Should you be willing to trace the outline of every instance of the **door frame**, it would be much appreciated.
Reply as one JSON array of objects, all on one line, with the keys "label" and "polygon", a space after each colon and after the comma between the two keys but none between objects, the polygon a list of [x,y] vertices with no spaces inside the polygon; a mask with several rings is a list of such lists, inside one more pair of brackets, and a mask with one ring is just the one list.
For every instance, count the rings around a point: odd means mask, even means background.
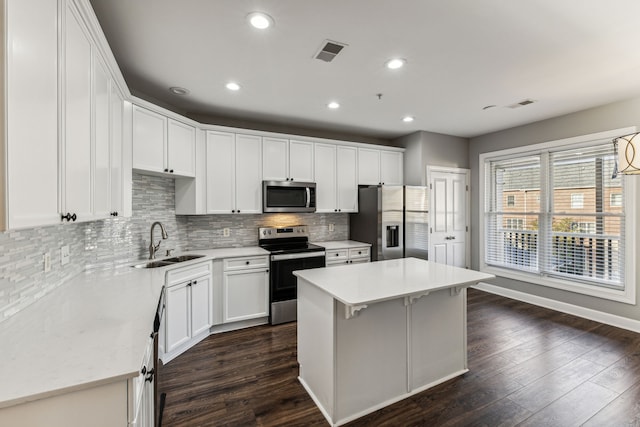
[{"label": "door frame", "polygon": [[470,247],[471,249],[470,240],[470,177],[471,173],[470,169],[432,165],[426,165],[426,182],[429,189],[429,215],[430,227],[429,254],[433,253],[432,249],[433,242],[431,238],[432,230],[432,225],[434,222],[434,213],[432,208],[433,204],[433,194],[432,190],[433,186],[432,177],[432,172],[463,174],[465,175],[466,194],[465,207],[465,259],[466,269],[470,268]]}]

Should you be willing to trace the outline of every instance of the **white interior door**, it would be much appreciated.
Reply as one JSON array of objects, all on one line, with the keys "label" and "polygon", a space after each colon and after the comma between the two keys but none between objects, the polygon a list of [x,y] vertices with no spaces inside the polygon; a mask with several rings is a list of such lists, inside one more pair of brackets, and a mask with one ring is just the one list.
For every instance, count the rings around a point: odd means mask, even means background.
[{"label": "white interior door", "polygon": [[469,187],[469,171],[461,169],[428,168],[428,175],[430,191],[431,219],[431,242],[429,252],[429,259],[433,261],[464,268],[468,268],[468,243]]}]

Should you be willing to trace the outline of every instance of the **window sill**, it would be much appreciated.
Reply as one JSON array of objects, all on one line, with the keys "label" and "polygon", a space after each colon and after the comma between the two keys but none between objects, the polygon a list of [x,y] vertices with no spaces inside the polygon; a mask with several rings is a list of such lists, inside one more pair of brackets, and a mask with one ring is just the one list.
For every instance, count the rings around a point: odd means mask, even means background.
[{"label": "window sill", "polygon": [[562,290],[584,295],[610,300],[627,304],[636,305],[634,283],[627,282],[624,290],[618,290],[607,288],[600,288],[595,286],[584,284],[553,278],[541,276],[537,274],[531,274],[495,267],[485,265],[480,268],[480,271],[492,274],[496,276]]}]

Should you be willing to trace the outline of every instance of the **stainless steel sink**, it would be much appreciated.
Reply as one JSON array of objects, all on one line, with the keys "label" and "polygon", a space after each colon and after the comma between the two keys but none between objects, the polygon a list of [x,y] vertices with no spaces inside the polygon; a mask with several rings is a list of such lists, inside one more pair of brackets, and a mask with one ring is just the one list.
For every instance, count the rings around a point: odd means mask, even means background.
[{"label": "stainless steel sink", "polygon": [[163,262],[170,262],[175,263],[187,261],[204,257],[204,255],[182,255],[180,256],[174,257],[161,260]]},{"label": "stainless steel sink", "polygon": [[168,266],[187,261],[204,257],[204,255],[180,255],[182,256],[173,257],[165,259],[154,261],[133,265],[134,268],[155,268]]}]

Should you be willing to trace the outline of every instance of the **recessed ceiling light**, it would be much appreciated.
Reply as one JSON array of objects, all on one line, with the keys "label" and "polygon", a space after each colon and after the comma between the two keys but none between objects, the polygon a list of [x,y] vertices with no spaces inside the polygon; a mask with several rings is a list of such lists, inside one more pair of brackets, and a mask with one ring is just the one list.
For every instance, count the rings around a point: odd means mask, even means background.
[{"label": "recessed ceiling light", "polygon": [[176,95],[187,95],[189,92],[190,91],[186,89],[181,87],[170,87],[169,90],[172,93]]},{"label": "recessed ceiling light", "polygon": [[385,64],[387,68],[392,69],[397,69],[401,68],[405,65],[407,61],[405,59],[399,58],[394,58],[389,60],[385,63]]},{"label": "recessed ceiling light", "polygon": [[341,105],[337,102],[333,101],[328,104],[327,105],[328,108],[333,109],[338,109],[340,106]]},{"label": "recessed ceiling light", "polygon": [[262,30],[274,25],[274,21],[272,17],[265,13],[261,12],[253,12],[247,15],[247,19],[251,25],[255,28]]},{"label": "recessed ceiling light", "polygon": [[407,116],[403,117],[402,121],[406,123],[412,122],[414,121],[414,117],[412,116]]},{"label": "recessed ceiling light", "polygon": [[226,84],[226,88],[232,91],[237,91],[240,89],[240,85],[234,82],[230,82]]}]

